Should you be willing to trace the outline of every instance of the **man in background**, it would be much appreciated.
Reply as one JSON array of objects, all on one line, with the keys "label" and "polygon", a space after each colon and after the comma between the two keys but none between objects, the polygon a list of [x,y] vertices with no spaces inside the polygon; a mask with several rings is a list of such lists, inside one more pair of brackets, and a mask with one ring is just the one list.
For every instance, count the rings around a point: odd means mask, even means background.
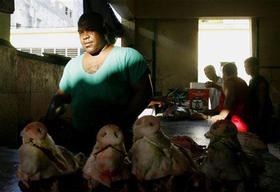
[{"label": "man in background", "polygon": [[223,101],[222,100],[222,85],[223,81],[221,77],[217,76],[216,71],[213,65],[209,65],[204,68],[204,72],[206,76],[210,81],[206,82],[205,84],[206,88],[209,88],[209,92],[211,108],[210,109],[207,113],[207,114],[212,115],[218,114],[220,110],[220,107],[218,106],[221,106]]},{"label": "man in background", "polygon": [[255,130],[257,135],[259,135],[262,140],[266,141],[270,140],[269,139],[272,135],[271,129],[267,127],[271,127],[270,123],[272,119],[273,113],[273,108],[269,93],[269,85],[267,81],[264,77],[259,74],[259,63],[258,59],[254,57],[251,57],[246,59],[244,63],[245,69],[247,74],[251,76],[251,79],[249,83],[249,89],[250,107],[252,112],[252,116],[253,124],[256,130]]},{"label": "man in background", "polygon": [[211,117],[211,120],[213,123],[219,120],[227,119],[232,121],[236,126],[239,131],[250,131],[254,132],[251,126],[251,118],[249,106],[248,102],[249,98],[249,89],[245,81],[237,76],[237,66],[233,63],[226,63],[223,68],[223,88],[224,98],[223,107],[219,114]]}]

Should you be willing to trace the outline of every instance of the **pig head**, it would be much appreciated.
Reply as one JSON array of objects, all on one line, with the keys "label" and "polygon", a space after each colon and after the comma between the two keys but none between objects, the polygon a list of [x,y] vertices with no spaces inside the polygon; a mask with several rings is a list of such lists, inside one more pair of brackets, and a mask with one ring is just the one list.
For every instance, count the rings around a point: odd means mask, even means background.
[{"label": "pig head", "polygon": [[136,176],[138,180],[149,180],[161,178],[166,176],[184,174],[182,173],[188,172],[193,173],[195,169],[194,164],[191,159],[180,151],[174,144],[170,143],[169,139],[161,132],[160,127],[160,123],[156,117],[148,115],[149,116],[144,116],[137,120],[136,121],[133,126],[133,138],[134,142],[132,147],[129,152],[132,162],[132,173]]},{"label": "pig head", "polygon": [[112,124],[108,124],[101,128],[97,134],[97,141],[90,156],[87,161],[83,169],[83,176],[87,179],[90,186],[88,187],[95,188],[100,183],[108,187],[111,187],[111,183],[118,181],[123,180],[130,178],[129,162],[127,158],[127,153],[125,149],[124,142],[124,137],[122,132],[118,126]]},{"label": "pig head", "polygon": [[19,167],[16,173],[17,177],[22,181],[24,185],[28,187],[30,181],[44,179],[59,175],[70,173],[76,171],[79,167],[78,163],[72,153],[63,147],[55,145],[54,141],[48,133],[46,127],[42,123],[38,122],[32,122],[25,127],[21,132],[22,144],[19,149]]},{"label": "pig head", "polygon": [[209,130],[205,135],[205,137],[210,138],[210,143],[208,149],[207,157],[200,170],[208,177],[212,179],[219,180],[229,180],[234,181],[246,179],[250,176],[250,172],[247,158],[245,154],[242,149],[237,137],[237,129],[235,125],[231,121],[225,120],[219,120],[212,125]]}]

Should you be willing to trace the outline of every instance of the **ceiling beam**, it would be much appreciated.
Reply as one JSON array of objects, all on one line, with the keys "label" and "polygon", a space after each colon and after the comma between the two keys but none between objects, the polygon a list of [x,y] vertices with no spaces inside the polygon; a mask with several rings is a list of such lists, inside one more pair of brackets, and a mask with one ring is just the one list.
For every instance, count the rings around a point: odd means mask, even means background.
[{"label": "ceiling beam", "polygon": [[122,18],[129,20],[131,20],[135,18],[135,11],[134,0],[109,0],[110,3],[113,7],[118,13]]},{"label": "ceiling beam", "polygon": [[190,17],[212,17],[229,16],[227,17],[236,16],[245,16],[243,17],[250,16],[280,16],[280,0],[135,0],[135,18],[140,19],[182,19]]}]

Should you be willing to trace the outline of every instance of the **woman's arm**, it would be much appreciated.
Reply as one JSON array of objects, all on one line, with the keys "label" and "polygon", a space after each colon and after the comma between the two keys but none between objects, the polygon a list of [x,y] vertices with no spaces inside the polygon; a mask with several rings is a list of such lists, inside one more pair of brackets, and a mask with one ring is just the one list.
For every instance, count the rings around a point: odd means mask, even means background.
[{"label": "woman's arm", "polygon": [[57,117],[61,115],[65,112],[65,104],[69,104],[71,101],[71,96],[63,92],[62,90],[58,89],[56,93],[52,99],[46,114],[45,120],[53,120]]}]

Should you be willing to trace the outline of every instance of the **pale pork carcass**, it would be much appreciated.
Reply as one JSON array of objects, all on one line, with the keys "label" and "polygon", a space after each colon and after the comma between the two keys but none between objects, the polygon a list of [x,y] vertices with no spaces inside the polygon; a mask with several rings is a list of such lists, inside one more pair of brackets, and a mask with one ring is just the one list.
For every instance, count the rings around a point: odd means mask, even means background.
[{"label": "pale pork carcass", "polygon": [[126,151],[124,143],[124,138],[123,134],[121,130],[118,126],[112,124],[108,124],[101,128],[97,134],[97,140],[92,152],[85,165],[83,169],[83,174],[84,178],[88,180],[88,186],[90,190],[99,187],[100,183],[110,188],[113,183],[116,182],[129,179],[131,177],[129,160],[128,160]]},{"label": "pale pork carcass", "polygon": [[16,173],[16,175],[24,185],[28,188],[31,181],[37,181],[41,179],[47,179],[56,176],[68,174],[73,173],[80,168],[78,160],[74,156],[70,151],[61,146],[57,146],[51,137],[48,133],[46,127],[42,123],[38,122],[33,122],[24,127],[25,128],[21,131],[22,143],[19,149],[19,167]]},{"label": "pale pork carcass", "polygon": [[210,143],[209,143],[207,156],[204,162],[201,167],[201,170],[206,176],[208,178],[210,191],[247,191],[250,183],[252,179],[252,174],[249,159],[243,151],[239,142],[237,136],[238,131],[236,127],[231,121],[227,120],[219,120],[212,125],[209,130],[205,135],[205,137],[210,138]]},{"label": "pale pork carcass", "polygon": [[[135,122],[133,126],[133,145],[129,152],[129,156],[131,157],[132,165],[132,172],[140,182],[139,187],[139,191],[174,191],[174,187],[173,182],[175,177],[177,176],[186,174],[191,177],[194,178],[193,176],[196,175],[196,167],[194,163],[187,153],[185,154],[178,149],[178,147],[171,143],[167,136],[162,133],[160,129],[160,122],[156,117],[149,115],[142,117]],[[187,182],[187,177],[183,183],[186,184]],[[194,181],[192,184],[197,185]]]}]

